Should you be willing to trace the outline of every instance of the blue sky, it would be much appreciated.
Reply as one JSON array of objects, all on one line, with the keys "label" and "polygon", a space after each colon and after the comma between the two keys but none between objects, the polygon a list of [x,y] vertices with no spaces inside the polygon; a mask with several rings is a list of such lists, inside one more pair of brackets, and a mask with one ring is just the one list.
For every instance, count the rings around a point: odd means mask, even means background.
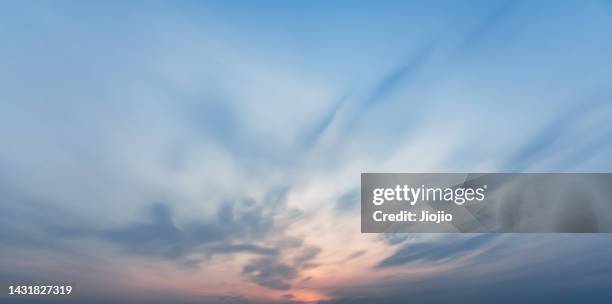
[{"label": "blue sky", "polygon": [[572,302],[578,296],[608,297],[612,272],[606,265],[612,250],[612,238],[606,235],[388,236],[359,233],[358,189],[360,172],[610,172],[612,151],[612,2],[608,1],[383,1],[374,3],[351,1],[266,2],[212,1],[151,2],[6,1],[0,4],[0,208],[0,282],[79,281],[74,302],[176,301],[214,303],[269,302],[396,303],[408,298],[441,303],[460,291],[466,299],[500,298],[523,291],[527,298]]}]

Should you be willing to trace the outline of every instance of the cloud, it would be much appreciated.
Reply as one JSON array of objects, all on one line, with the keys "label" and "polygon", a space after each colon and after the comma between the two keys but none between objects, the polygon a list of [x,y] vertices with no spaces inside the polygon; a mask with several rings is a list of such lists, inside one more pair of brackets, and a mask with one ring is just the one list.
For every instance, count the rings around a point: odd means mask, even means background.
[{"label": "cloud", "polygon": [[359,250],[354,252],[353,253],[346,257],[345,261],[349,261],[358,258],[363,255],[367,253],[367,251],[363,250]]},{"label": "cloud", "polygon": [[268,288],[280,290],[288,290],[291,286],[290,281],[296,277],[299,271],[296,268],[278,261],[277,259],[271,258],[263,258],[254,260],[244,266],[243,272],[252,282]]},{"label": "cloud", "polygon": [[[250,199],[221,203],[214,217],[209,220],[178,221],[171,204],[154,203],[145,208],[144,213],[127,224],[97,229],[84,222],[77,226],[78,221],[70,220],[71,216],[58,208],[48,213],[45,209],[32,208],[32,204],[10,204],[6,205],[4,216],[11,214],[14,220],[4,220],[0,222],[0,227],[5,228],[0,233],[1,247],[8,249],[36,247],[44,250],[67,251],[74,250],[73,245],[78,245],[91,239],[114,245],[130,254],[171,261],[176,264],[177,269],[189,268],[194,269],[200,267],[202,261],[221,255],[228,256],[259,256],[246,263],[241,274],[258,285],[272,289],[287,290],[303,269],[315,267],[311,262],[321,252],[321,248],[306,244],[301,237],[285,234],[286,223],[276,221],[277,216],[284,216],[292,211],[286,207],[288,187],[277,187],[268,192],[259,203]],[[73,251],[75,261],[83,258],[79,255],[86,252],[82,246],[78,251]],[[27,231],[39,231],[35,234],[28,234]],[[5,190],[5,200],[10,192]],[[26,231],[21,226],[31,228]],[[51,212],[54,217],[47,217]]]},{"label": "cloud", "polygon": [[301,266],[305,265],[305,264],[313,259],[321,252],[321,248],[320,248],[316,246],[306,246],[301,249],[301,251],[293,258],[294,265]]},{"label": "cloud", "polygon": [[252,253],[262,255],[278,255],[278,250],[274,248],[268,248],[255,245],[251,244],[224,244],[222,245],[216,245],[210,246],[205,249],[207,253],[212,254],[220,254],[241,253],[239,252],[248,253]]},{"label": "cloud", "polygon": [[278,253],[277,249],[264,247],[249,243],[255,238],[264,236],[270,231],[273,214],[263,215],[261,208],[238,209],[231,204],[223,204],[218,213],[216,221],[210,222],[193,221],[185,224],[180,228],[174,223],[169,205],[157,203],[150,206],[149,211],[150,217],[149,222],[130,224],[120,227],[105,229],[92,235],[121,246],[130,252],[146,255],[170,258],[181,258],[193,253],[204,253],[209,255],[238,253],[242,252],[263,255],[274,255]]},{"label": "cloud", "polygon": [[[539,235],[508,235],[498,236],[501,246],[484,246],[466,245],[471,241],[484,243],[486,238],[475,241],[478,237],[467,238],[457,235],[438,240],[440,248],[453,242],[453,238],[458,237],[456,241],[478,253],[467,260],[461,258],[467,252],[462,249],[456,251],[456,246],[450,245],[452,259],[438,260],[452,266],[420,276],[415,277],[407,273],[400,273],[364,283],[357,282],[352,285],[337,289],[330,300],[320,302],[325,304],[354,303],[401,303],[408,299],[425,303],[448,303],[459,298],[464,302],[485,302],[491,299],[501,303],[531,302],[535,300],[551,300],[562,303],[573,303],[586,300],[591,301],[612,296],[612,292],[606,286],[612,278],[612,268],[605,261],[611,250],[609,246],[610,237],[604,235],[578,236],[537,234]],[[406,264],[406,269],[416,270],[429,262],[424,263]],[[587,253],[582,250],[587,247],[594,250]]]},{"label": "cloud", "polygon": [[283,262],[278,258],[260,258],[252,260],[244,266],[243,273],[249,280],[259,285],[273,289],[282,290],[289,290],[291,287],[291,282],[298,277],[301,269],[317,267],[310,262],[322,251],[319,247],[310,245],[301,247],[295,254],[293,258],[288,262]]},{"label": "cloud", "polygon": [[379,268],[398,266],[414,263],[425,263],[438,262],[453,259],[457,259],[467,254],[472,253],[482,248],[499,237],[494,234],[483,234],[472,237],[461,237],[456,240],[449,238],[445,238],[441,241],[439,240],[431,242],[415,243],[410,243],[405,245],[399,249],[392,255],[379,262],[377,266]]},{"label": "cloud", "polygon": [[[601,136],[596,136],[593,144],[588,141],[589,137],[575,131],[581,129],[583,125],[590,121],[597,129],[596,133],[606,137],[612,130],[607,124],[607,121],[599,120],[594,113],[601,112],[610,111],[610,107],[607,99],[590,98],[586,100],[582,100],[569,108],[564,110],[541,128],[524,144],[516,148],[514,154],[506,162],[505,167],[515,171],[522,171],[543,162],[551,155],[556,155],[568,157],[558,152],[563,150],[570,142],[574,145],[574,152],[569,154],[569,159],[563,159],[559,162],[562,164],[569,164],[576,165],[578,161],[589,157],[594,152],[602,149],[605,142]],[[586,143],[583,139],[587,139]]]}]

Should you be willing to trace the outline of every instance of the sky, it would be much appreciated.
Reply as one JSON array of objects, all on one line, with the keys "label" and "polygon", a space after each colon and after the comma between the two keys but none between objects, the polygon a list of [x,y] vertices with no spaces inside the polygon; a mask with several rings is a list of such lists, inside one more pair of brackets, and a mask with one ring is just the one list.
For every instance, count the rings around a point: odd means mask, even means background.
[{"label": "sky", "polygon": [[612,300],[612,234],[364,234],[360,233],[359,186],[361,172],[611,172],[612,160],[612,1],[225,1],[1,1],[0,14],[0,285],[63,283],[75,286],[70,298],[10,298],[0,293],[1,302],[16,303],[406,303],[553,301],[561,303]]}]

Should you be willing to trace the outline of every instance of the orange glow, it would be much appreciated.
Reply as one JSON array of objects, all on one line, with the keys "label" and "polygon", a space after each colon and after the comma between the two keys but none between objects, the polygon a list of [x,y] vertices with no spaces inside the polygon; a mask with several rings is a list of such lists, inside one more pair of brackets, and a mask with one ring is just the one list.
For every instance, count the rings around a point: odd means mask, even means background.
[{"label": "orange glow", "polygon": [[294,300],[309,303],[315,303],[319,301],[326,300],[330,298],[325,295],[312,290],[301,289],[299,290],[295,290],[290,293],[294,296]]}]

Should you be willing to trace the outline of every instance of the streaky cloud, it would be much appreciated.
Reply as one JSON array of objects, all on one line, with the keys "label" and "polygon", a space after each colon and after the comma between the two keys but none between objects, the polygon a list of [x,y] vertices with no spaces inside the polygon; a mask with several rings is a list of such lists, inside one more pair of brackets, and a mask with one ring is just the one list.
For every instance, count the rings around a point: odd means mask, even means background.
[{"label": "streaky cloud", "polygon": [[377,268],[383,268],[396,266],[400,266],[417,262],[424,263],[438,262],[451,259],[456,259],[470,253],[482,248],[499,237],[494,234],[484,234],[472,237],[461,237],[456,240],[449,237],[442,240],[410,244],[405,245],[399,249],[392,255],[384,259],[378,263]]}]

